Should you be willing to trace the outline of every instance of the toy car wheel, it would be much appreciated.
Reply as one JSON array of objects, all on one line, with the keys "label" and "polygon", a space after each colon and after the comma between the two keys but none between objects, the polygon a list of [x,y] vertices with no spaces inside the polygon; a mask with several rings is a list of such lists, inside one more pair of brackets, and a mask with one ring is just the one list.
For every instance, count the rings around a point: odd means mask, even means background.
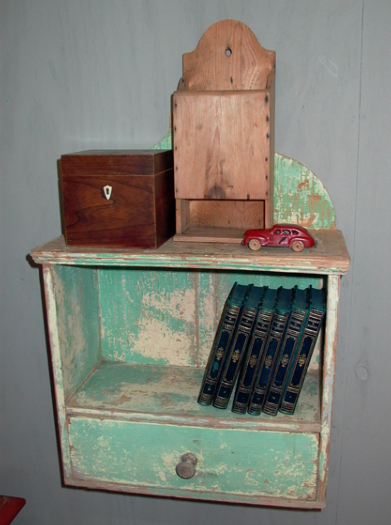
[{"label": "toy car wheel", "polygon": [[260,249],[261,247],[261,243],[256,239],[251,239],[248,244],[248,246],[251,250],[256,251]]},{"label": "toy car wheel", "polygon": [[292,250],[296,252],[301,252],[303,250],[304,246],[303,242],[301,241],[294,241],[291,246]]}]

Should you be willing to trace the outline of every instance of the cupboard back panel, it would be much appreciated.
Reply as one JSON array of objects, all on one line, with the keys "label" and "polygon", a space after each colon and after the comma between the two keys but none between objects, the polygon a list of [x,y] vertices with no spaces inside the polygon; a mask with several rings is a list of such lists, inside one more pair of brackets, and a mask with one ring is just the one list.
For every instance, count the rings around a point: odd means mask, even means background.
[{"label": "cupboard back panel", "polygon": [[204,367],[207,361],[224,304],[234,281],[244,284],[293,287],[296,283],[301,289],[311,285],[320,287],[322,280],[318,277],[252,272],[235,272],[153,269],[116,269],[100,269],[98,273],[102,345],[102,358],[106,361]]}]

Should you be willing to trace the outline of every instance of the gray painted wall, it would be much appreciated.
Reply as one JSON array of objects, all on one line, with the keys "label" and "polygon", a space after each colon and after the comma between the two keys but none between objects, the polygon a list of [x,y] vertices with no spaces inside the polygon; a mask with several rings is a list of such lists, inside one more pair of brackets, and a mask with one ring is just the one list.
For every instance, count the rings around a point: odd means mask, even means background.
[{"label": "gray painted wall", "polygon": [[[27,505],[14,523],[27,524],[173,524],[179,523],[314,524],[388,524],[391,510],[390,483],[391,462],[388,447],[391,435],[389,342],[390,280],[387,275],[390,257],[390,178],[388,173],[391,112],[390,98],[391,3],[387,0],[266,0],[262,1],[120,0],[1,0],[0,5],[1,71],[0,128],[1,297],[0,428],[0,493],[27,497]],[[61,488],[38,273],[25,259],[31,248],[60,234],[60,223],[56,161],[63,153],[92,148],[146,148],[159,141],[168,129],[170,98],[181,75],[181,54],[193,50],[204,31],[214,22],[228,17],[248,24],[264,47],[277,51],[276,150],[299,161],[315,172],[325,185],[335,205],[338,228],[344,232],[353,265],[342,286],[331,457],[327,507],[319,513],[175,501]]]}]

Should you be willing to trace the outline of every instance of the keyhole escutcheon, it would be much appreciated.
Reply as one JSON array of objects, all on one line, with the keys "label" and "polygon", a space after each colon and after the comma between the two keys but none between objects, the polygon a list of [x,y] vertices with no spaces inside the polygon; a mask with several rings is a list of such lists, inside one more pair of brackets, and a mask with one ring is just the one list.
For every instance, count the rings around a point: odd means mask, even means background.
[{"label": "keyhole escutcheon", "polygon": [[112,187],[109,185],[107,185],[103,187],[104,196],[105,196],[107,200],[109,200],[111,196],[112,192]]}]

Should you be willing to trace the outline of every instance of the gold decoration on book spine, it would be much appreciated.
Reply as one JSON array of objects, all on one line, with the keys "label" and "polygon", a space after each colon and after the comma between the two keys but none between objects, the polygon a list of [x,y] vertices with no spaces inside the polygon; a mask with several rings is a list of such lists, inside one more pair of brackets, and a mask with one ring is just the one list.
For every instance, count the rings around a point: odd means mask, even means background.
[{"label": "gold decoration on book spine", "polygon": [[303,367],[306,361],[306,354],[302,353],[304,354],[301,354],[299,359],[298,361],[298,365],[299,367]]},{"label": "gold decoration on book spine", "polygon": [[265,360],[265,364],[264,362],[266,368],[270,368],[272,363],[272,356],[268,355]]},{"label": "gold decoration on book spine", "polygon": [[236,351],[234,352],[232,357],[232,361],[235,363],[239,360],[240,352],[238,350],[234,350]]}]

